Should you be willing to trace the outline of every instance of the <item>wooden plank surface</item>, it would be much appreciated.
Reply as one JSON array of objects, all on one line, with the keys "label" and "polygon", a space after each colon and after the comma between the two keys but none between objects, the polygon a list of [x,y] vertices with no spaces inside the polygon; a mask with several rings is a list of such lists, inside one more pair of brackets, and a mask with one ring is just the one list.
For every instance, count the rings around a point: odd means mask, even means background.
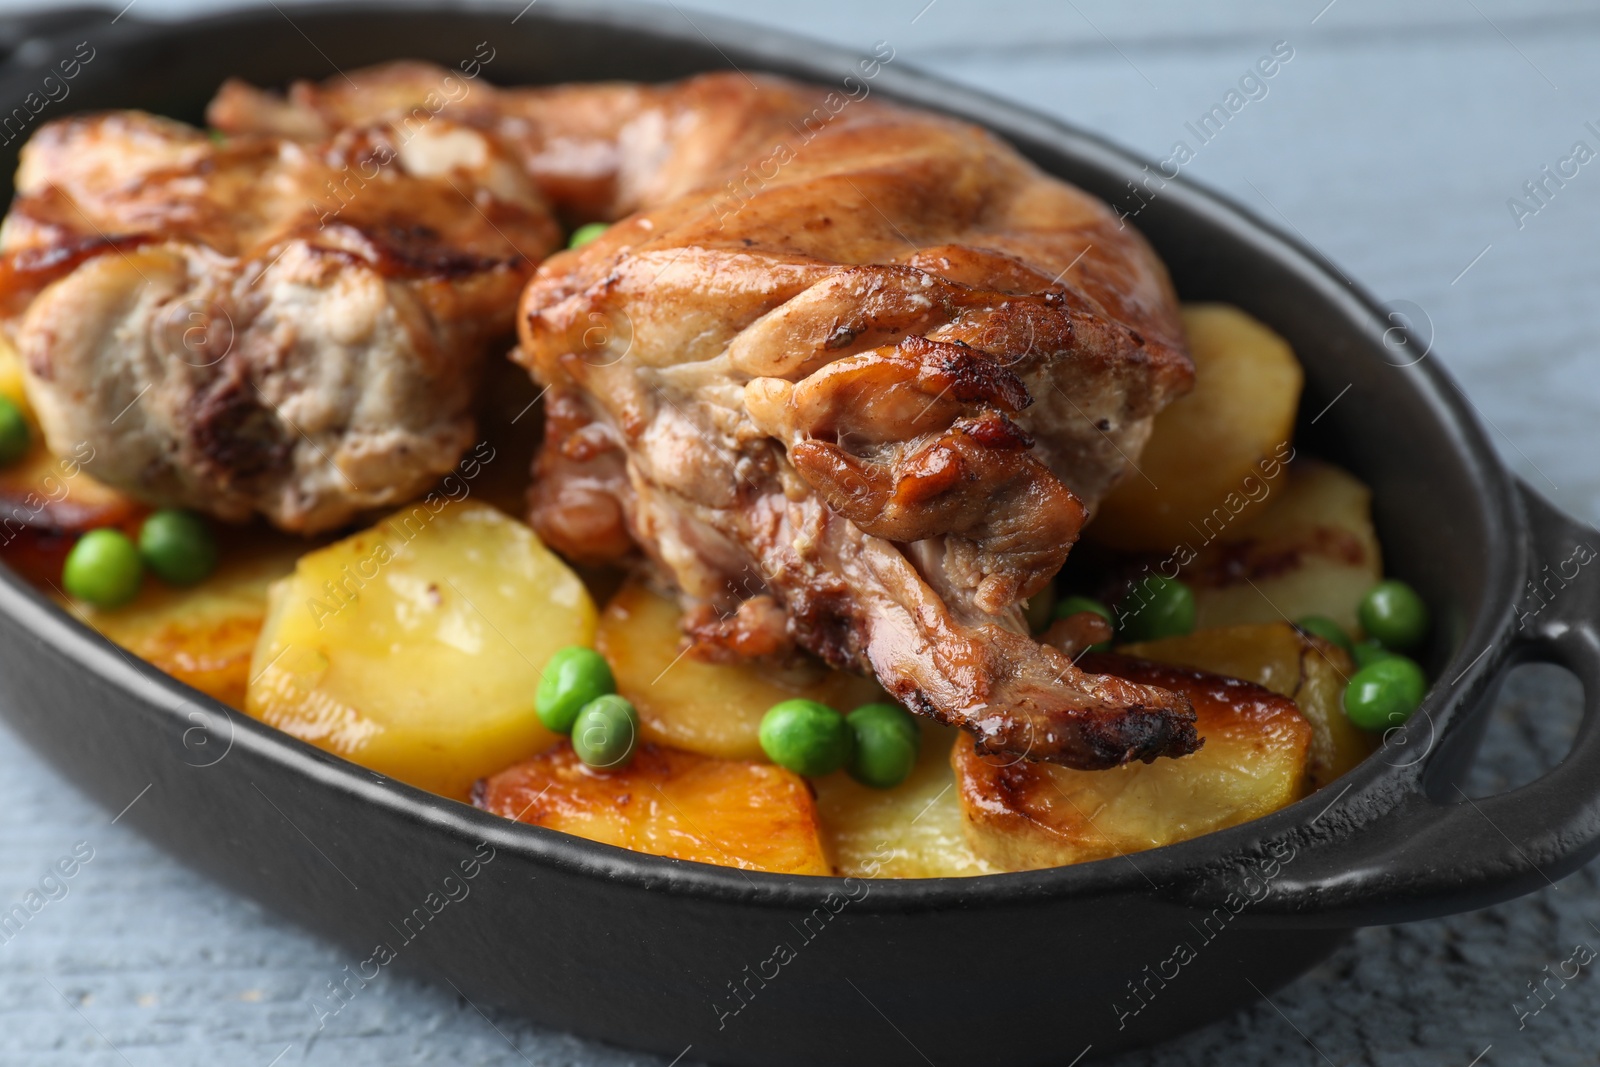
[{"label": "wooden plank surface", "polygon": [[[687,20],[717,14],[745,18],[859,48],[887,39],[907,62],[1071,120],[1151,156],[1165,156],[1185,123],[1219,99],[1252,61],[1282,39],[1295,58],[1185,171],[1310,241],[1376,294],[1420,307],[1433,352],[1467,389],[1511,466],[1577,516],[1600,521],[1600,336],[1593,307],[1600,284],[1600,165],[1586,167],[1520,227],[1506,203],[1581,138],[1600,148],[1583,123],[1600,120],[1600,10],[1581,0],[1420,0],[1402,5],[1366,0],[1213,3],[1028,0],[810,0],[695,0],[679,4]],[[612,1064],[656,1062],[478,1012],[447,991],[384,976],[320,1032],[308,1001],[345,962],[326,946],[207,883],[114,824],[0,731],[0,902],[20,898],[80,841],[94,856],[18,935],[0,946],[0,1062],[23,1064]],[[1600,1036],[1588,968],[1527,1017],[1529,988],[1584,943],[1600,948],[1600,903],[1593,869],[1553,888],[1471,916],[1361,932],[1328,963],[1249,1011],[1176,1043],[1116,1061],[1144,1067],[1214,1064],[1593,1064]],[[1574,686],[1556,672],[1534,670],[1513,680],[1475,780],[1481,795],[1529,778],[1558,758],[1573,728]],[[195,0],[140,0],[128,17],[177,17],[205,6]]]}]

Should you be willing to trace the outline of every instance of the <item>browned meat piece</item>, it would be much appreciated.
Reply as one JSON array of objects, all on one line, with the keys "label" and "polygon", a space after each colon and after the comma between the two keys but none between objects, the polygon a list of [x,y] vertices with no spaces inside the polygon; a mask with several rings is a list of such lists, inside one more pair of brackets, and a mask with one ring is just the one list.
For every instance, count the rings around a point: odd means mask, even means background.
[{"label": "browned meat piece", "polygon": [[[232,79],[223,85],[207,110],[207,120],[219,130],[318,141],[348,127],[386,120],[406,128],[423,128],[437,115],[491,135],[510,152],[563,216],[573,222],[617,219],[644,206],[655,206],[703,186],[710,172],[727,167],[729,177],[758,182],[759,174],[738,174],[739,164],[763,160],[773,147],[775,103],[803,129],[816,124],[821,91],[764,78],[757,84],[731,76],[711,76],[660,86],[631,83],[583,83],[503,90],[424,62],[398,60],[318,83],[296,82],[283,97]],[[739,202],[736,186],[725,188],[729,208]]]},{"label": "browned meat piece", "polygon": [[[1170,287],[1152,252],[1096,200],[1042,175],[994,137],[962,124],[863,102],[803,136],[823,91],[729,75],[696,79],[679,88],[688,100],[739,116],[737,139],[718,124],[699,142],[690,118],[660,165],[690,190],[644,204],[591,246],[547,260],[524,296],[521,356],[560,404],[586,413],[552,426],[538,470],[535,521],[561,549],[588,552],[547,519],[571,482],[612,494],[630,534],[683,590],[698,641],[715,640],[707,606],[741,644],[761,648],[745,618],[780,603],[791,639],[839,666],[871,671],[906,707],[976,733],[983,747],[1088,769],[1187,753],[1198,746],[1188,700],[1158,687],[1080,672],[1067,656],[1028,637],[1020,606],[1058,570],[1088,512],[1140,451],[1154,414],[1192,379]],[[576,454],[563,427],[583,426]],[[652,187],[636,170],[631,185]]]},{"label": "browned meat piece", "polygon": [[65,455],[88,446],[91,475],[152,503],[191,506],[234,520],[258,511],[285,529],[313,532],[342,525],[367,509],[410,499],[452,468],[474,437],[471,409],[486,342],[510,332],[515,298],[536,261],[559,241],[559,230],[523,171],[481,132],[440,119],[416,132],[379,123],[343,129],[314,145],[252,135],[217,143],[192,127],[135,112],[69,118],[43,127],[25,148],[0,251],[0,306],[27,369],[29,391],[52,450]]},{"label": "browned meat piece", "polygon": [[[1150,248],[1096,199],[1040,173],[1006,145],[972,126],[777,80],[722,74],[655,88],[619,84],[502,91],[477,83],[450,107],[450,119],[500,142],[567,219],[621,219],[596,243],[546,260],[522,299],[520,358],[547,389],[547,439],[537,465],[533,520],[550,543],[577,559],[612,559],[636,542],[680,588],[696,642],[732,654],[781,652],[792,641],[838,666],[873,672],[910,709],[975,732],[981,747],[1091,769],[1191,752],[1198,746],[1188,700],[1159,687],[1078,670],[1066,655],[1029,637],[1020,608],[1059,568],[1087,515],[1140,452],[1156,412],[1192,382],[1171,285]],[[419,64],[396,64],[275,97],[230,84],[210,111],[218,127],[317,139],[349,124],[427,111],[450,75]]]}]

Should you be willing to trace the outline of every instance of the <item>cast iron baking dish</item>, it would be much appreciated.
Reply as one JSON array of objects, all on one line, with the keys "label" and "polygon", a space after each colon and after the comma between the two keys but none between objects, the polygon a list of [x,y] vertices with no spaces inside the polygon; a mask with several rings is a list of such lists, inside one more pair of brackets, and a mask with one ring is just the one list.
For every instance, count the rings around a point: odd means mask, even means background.
[{"label": "cast iron baking dish", "polygon": [[[377,776],[237,714],[113,648],[9,574],[0,573],[0,708],[29,743],[113,813],[151,786],[122,820],[200,870],[345,946],[352,976],[372,973],[376,945],[391,947],[389,965],[452,982],[476,1003],[496,1003],[553,1027],[666,1055],[738,1064],[1059,1064],[1169,1037],[1232,1012],[1319,961],[1353,926],[1420,919],[1503,901],[1575,869],[1600,847],[1599,648],[1600,575],[1588,568],[1518,624],[1525,584],[1600,534],[1561,515],[1508,475],[1454,384],[1384,310],[1308,250],[1218,197],[1180,180],[1167,185],[1135,220],[1166,261],[1184,299],[1232,301],[1288,337],[1307,370],[1300,443],[1349,467],[1372,486],[1388,569],[1420,589],[1439,620],[1425,666],[1439,680],[1407,727],[1341,782],[1263,819],[1158,850],[1060,869],[962,879],[880,882],[753,873],[645,856],[500,819]],[[512,3],[263,8],[173,25],[60,14],[0,69],[0,115],[21,104],[57,57],[87,38],[96,55],[42,121],[75,109],[135,107],[199,122],[204,102],[228,75],[271,85],[404,56],[455,65],[486,40],[495,53],[485,76],[504,85],[610,78],[657,80],[734,66],[838,84],[862,57],[775,33],[664,8]],[[1481,735],[1486,701],[1509,666],[1533,658],[1568,665],[1587,688],[1586,716],[1569,757],[1535,783],[1470,804],[1456,788]],[[979,122],[1009,139],[1045,169],[1115,201],[1144,164],[1100,140],[1000,101],[917,74],[896,58],[872,82],[872,92]],[[471,869],[470,895],[442,903],[444,878]],[[17,139],[5,146],[0,171],[14,170]]]}]

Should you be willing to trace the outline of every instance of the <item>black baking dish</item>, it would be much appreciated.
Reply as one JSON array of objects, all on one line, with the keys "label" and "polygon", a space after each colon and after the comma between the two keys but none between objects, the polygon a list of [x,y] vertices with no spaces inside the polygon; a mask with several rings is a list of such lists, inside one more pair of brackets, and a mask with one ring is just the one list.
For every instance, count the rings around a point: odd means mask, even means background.
[{"label": "black baking dish", "polygon": [[[746,1064],[1062,1063],[1168,1037],[1231,1012],[1305,971],[1355,926],[1420,919],[1502,901],[1576,869],[1600,847],[1600,740],[1593,707],[1600,688],[1600,577],[1585,569],[1522,626],[1517,609],[1528,580],[1598,535],[1555,511],[1508,475],[1455,386],[1385,310],[1311,252],[1217,196],[1175,180],[1135,218],[1165,260],[1184,299],[1229,300],[1287,336],[1307,369],[1301,439],[1370,483],[1389,570],[1419,588],[1439,619],[1426,665],[1437,681],[1420,712],[1371,759],[1336,784],[1267,818],[1163,849],[1074,867],[970,879],[881,882],[753,874],[636,854],[503,820],[379,777],[241,716],[120,652],[0,568],[0,709],[30,743],[111,812],[151,787],[122,820],[212,877],[342,944],[356,973],[381,941],[396,946],[394,964],[555,1027],[671,1056]],[[0,114],[22,105],[57,59],[87,40],[95,55],[41,122],[76,109],[136,107],[193,121],[226,76],[269,85],[404,56],[455,64],[487,40],[495,56],[485,76],[505,84],[620,78],[655,81],[733,65],[833,83],[854,71],[861,55],[666,7],[511,2],[253,9],[168,26],[104,12],[56,12],[0,35],[14,50],[0,71]],[[1470,805],[1456,789],[1481,735],[1486,701],[1509,666],[1533,658],[1566,664],[1587,689],[1586,716],[1568,758],[1535,783]],[[1144,163],[1095,138],[1005,103],[919,75],[901,57],[881,67],[871,91],[981,123],[1008,138],[1045,169],[1116,202]],[[394,932],[443,882],[471,868],[471,891],[406,941]],[[0,147],[0,171],[13,170],[18,138]],[[1195,948],[1175,969],[1177,944]]]}]

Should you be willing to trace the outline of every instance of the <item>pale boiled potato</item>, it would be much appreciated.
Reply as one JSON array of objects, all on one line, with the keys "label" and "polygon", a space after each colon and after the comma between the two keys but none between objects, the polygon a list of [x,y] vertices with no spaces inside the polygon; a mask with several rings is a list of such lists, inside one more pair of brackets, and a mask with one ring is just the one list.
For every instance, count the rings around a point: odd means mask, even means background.
[{"label": "pale boiled potato", "polygon": [[476,780],[542,751],[557,740],[535,717],[534,696],[544,662],[560,647],[592,643],[597,612],[581,581],[525,525],[486,505],[468,501],[434,510],[422,503],[402,510],[376,526],[304,556],[291,576],[273,587],[269,613],[255,654],[245,710],[260,720],[380,773],[447,796],[465,798]]},{"label": "pale boiled potato", "polygon": [[1182,569],[1181,576],[1195,592],[1198,627],[1298,619],[1311,613],[1331,617],[1355,637],[1360,634],[1356,607],[1369,589],[1383,578],[1381,550],[1371,518],[1371,492],[1362,482],[1332,464],[1307,459],[1297,461],[1258,512],[1223,533]]},{"label": "pale boiled potato", "polygon": [[222,537],[223,553],[217,570],[199,585],[177,589],[148,576],[135,601],[108,611],[57,597],[86,623],[118,645],[191,686],[235,708],[244,710],[252,659],[266,615],[270,585],[291,573],[306,547],[303,543],[254,531],[230,531]]},{"label": "pale boiled potato", "polygon": [[833,873],[823,850],[816,806],[804,779],[771,763],[719,759],[649,744],[641,746],[627,765],[599,771],[582,764],[567,742],[554,748],[488,778],[473,799],[478,806],[496,814],[640,852],[736,868],[821,876]]},{"label": "pale boiled potato", "polygon": [[1350,723],[1343,710],[1343,692],[1355,665],[1349,655],[1342,649],[1281,622],[1209,628],[1186,635],[1119,647],[1120,654],[1185,666],[1249,681],[1294,700],[1312,728],[1313,733],[1306,768],[1313,788],[1321,788],[1365,759],[1376,747],[1376,738]]},{"label": "pale boiled potato", "polygon": [[1194,705],[1203,746],[1194,754],[1096,771],[1081,771],[1007,755],[981,756],[969,740],[957,741],[951,756],[969,840],[978,855],[1004,870],[1037,869],[1120,855],[1173,843],[1260,817],[1298,799],[1305,791],[1307,754],[1313,731],[1292,700],[1247,682],[1109,654],[1087,654],[1080,662],[1086,671],[1107,673],[1183,693]]},{"label": "pale boiled potato", "polygon": [[1136,465],[1104,500],[1085,534],[1095,541],[1123,550],[1170,552],[1254,509],[1260,486],[1275,479],[1288,455],[1304,375],[1289,345],[1269,328],[1237,308],[1220,304],[1193,304],[1183,307],[1183,318],[1195,369],[1195,388],[1156,416],[1152,433]]},{"label": "pale boiled potato", "polygon": [[686,654],[677,603],[636,582],[629,582],[606,604],[595,645],[611,665],[619,693],[632,702],[640,715],[642,739],[712,756],[735,759],[765,759],[757,737],[761,720],[772,704],[801,697],[823,703],[845,713],[860,705],[887,699],[874,680],[832,670],[810,659],[784,668],[764,663],[703,663]]},{"label": "pale boiled potato", "polygon": [[950,757],[952,745],[970,741],[970,737],[953,728],[921,720],[921,745],[917,762],[907,780],[887,790],[868,788],[841,771],[814,782],[827,848],[840,876],[910,878],[965,876],[990,873],[997,869],[977,855],[966,835]]}]

